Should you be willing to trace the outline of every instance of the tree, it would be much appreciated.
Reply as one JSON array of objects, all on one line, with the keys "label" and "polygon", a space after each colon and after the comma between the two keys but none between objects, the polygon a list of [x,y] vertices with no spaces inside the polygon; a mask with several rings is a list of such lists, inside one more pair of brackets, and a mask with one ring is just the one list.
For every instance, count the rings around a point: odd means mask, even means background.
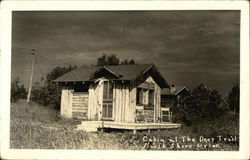
[{"label": "tree", "polygon": [[116,56],[116,55],[113,54],[109,56],[106,56],[104,53],[102,56],[97,59],[97,66],[101,66],[114,65],[119,65],[119,60]]},{"label": "tree", "polygon": [[239,94],[240,96],[239,82],[238,82],[234,84],[232,88],[227,97],[227,102],[230,109],[231,110],[235,112],[235,113],[239,113],[239,97],[240,99]]},{"label": "tree", "polygon": [[131,59],[129,62],[130,65],[135,64],[135,60]]},{"label": "tree", "polygon": [[130,59],[125,59],[125,60],[120,62],[119,58],[117,58],[117,56],[113,54],[112,55],[108,55],[108,56],[105,54],[102,55],[102,56],[97,59],[97,66],[107,66],[112,65],[110,66],[115,65],[130,65],[135,64],[135,60],[132,59],[128,60]]},{"label": "tree", "polygon": [[35,84],[32,89],[32,98],[31,96],[32,101],[36,102],[41,105],[46,106],[51,106],[57,109],[60,109],[61,90],[61,87],[54,83],[51,82],[56,79],[66,73],[76,68],[76,66],[68,66],[66,67],[55,67],[51,72],[47,73],[44,84],[38,83]]},{"label": "tree", "polygon": [[123,62],[122,60],[120,64],[123,65],[130,65],[135,64],[135,62],[132,58],[131,60],[125,59]]},{"label": "tree", "polygon": [[20,83],[20,80],[18,76],[17,78],[15,78],[11,84],[11,102],[15,102],[20,99],[25,99],[27,95],[27,92],[23,84]]},{"label": "tree", "polygon": [[184,106],[185,118],[193,123],[193,122],[197,122],[205,120],[211,120],[215,118],[221,114],[220,106],[222,102],[222,100],[221,96],[218,92],[217,90],[212,90],[208,89],[205,85],[201,84],[195,88],[192,91],[191,89],[190,95],[186,96],[184,102],[185,105]]},{"label": "tree", "polygon": [[51,72],[47,73],[46,76],[45,82],[48,83],[50,83],[54,80],[68,72],[78,67],[76,66],[70,66],[72,65],[65,67],[58,67],[58,66],[54,68]]},{"label": "tree", "polygon": [[175,122],[179,122],[177,123],[184,122],[188,125],[191,123],[187,120],[187,119],[185,115],[185,97],[189,95],[191,93],[187,92],[189,93],[185,96],[181,96],[177,99],[176,97],[175,104],[175,105],[170,107],[170,111],[172,112],[172,121]]}]

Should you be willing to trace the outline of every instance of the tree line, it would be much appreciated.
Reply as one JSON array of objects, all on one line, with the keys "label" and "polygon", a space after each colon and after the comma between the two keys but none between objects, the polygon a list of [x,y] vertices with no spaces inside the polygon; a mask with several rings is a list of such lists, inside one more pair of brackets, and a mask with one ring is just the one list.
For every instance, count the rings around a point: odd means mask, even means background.
[{"label": "tree line", "polygon": [[178,107],[174,107],[170,108],[173,113],[173,121],[176,122],[182,122],[186,124],[186,125],[190,125],[194,123],[200,123],[203,121],[211,121],[229,112],[239,113],[239,94],[240,92],[239,87],[239,83],[237,82],[233,84],[232,88],[229,93],[226,97],[222,97],[222,96],[218,91],[214,89],[210,89],[206,86],[203,84],[201,84],[194,88],[189,91],[188,95],[184,97],[180,97],[180,99],[175,103],[178,103]]}]

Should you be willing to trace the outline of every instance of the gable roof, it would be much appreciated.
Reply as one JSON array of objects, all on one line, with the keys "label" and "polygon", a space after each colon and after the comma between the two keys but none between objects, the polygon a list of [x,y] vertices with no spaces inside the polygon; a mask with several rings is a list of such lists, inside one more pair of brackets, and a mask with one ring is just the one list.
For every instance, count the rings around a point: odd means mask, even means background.
[{"label": "gable roof", "polygon": [[120,74],[121,76],[122,74],[122,77],[118,79],[123,80],[133,80],[137,79],[137,77],[141,75],[144,72],[149,69],[153,67],[155,65],[151,64],[139,64],[135,65],[125,65],[111,66],[107,66],[107,68],[108,68],[116,73]]},{"label": "gable roof", "polygon": [[175,86],[175,91],[171,93],[170,90],[171,89],[163,89],[161,92],[162,95],[175,95],[175,96],[179,94],[180,93],[185,90],[188,91],[188,89],[184,86]]},{"label": "gable roof", "polygon": [[103,67],[95,66],[91,67],[83,66],[78,68],[77,68],[69,72],[58,78],[53,81],[54,82],[75,82],[90,81],[90,76],[96,71],[101,68]]},{"label": "gable roof", "polygon": [[117,77],[115,80],[135,80],[139,77],[143,75],[147,72],[152,69],[157,73],[157,78],[161,83],[161,87],[164,88],[168,88],[169,86],[168,84],[160,73],[157,69],[154,64],[137,64],[133,65],[126,65],[106,66],[96,66],[88,67],[84,66],[77,68],[74,70],[67,73],[53,81],[54,82],[73,82],[90,81],[94,81],[94,75],[100,71],[104,69],[106,70]]}]

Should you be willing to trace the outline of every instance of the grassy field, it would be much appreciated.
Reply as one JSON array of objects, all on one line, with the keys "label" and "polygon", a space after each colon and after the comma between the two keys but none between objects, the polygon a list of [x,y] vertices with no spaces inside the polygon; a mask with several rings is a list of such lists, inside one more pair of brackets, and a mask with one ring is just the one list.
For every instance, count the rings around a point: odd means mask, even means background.
[{"label": "grassy field", "polygon": [[[133,135],[132,131],[112,131],[92,133],[88,133],[83,131],[75,130],[80,121],[74,120],[61,119],[58,111],[55,110],[48,107],[39,106],[33,103],[27,105],[24,101],[20,101],[11,105],[10,147],[17,149],[89,149],[112,150],[220,150],[218,151],[227,150],[227,151],[234,150],[238,150],[239,132],[239,122],[234,114],[223,116],[215,121],[204,124],[199,124],[189,127],[183,125],[179,131],[175,129],[171,130],[153,131],[149,133],[143,131]],[[212,138],[215,138],[213,142],[211,142]]]}]

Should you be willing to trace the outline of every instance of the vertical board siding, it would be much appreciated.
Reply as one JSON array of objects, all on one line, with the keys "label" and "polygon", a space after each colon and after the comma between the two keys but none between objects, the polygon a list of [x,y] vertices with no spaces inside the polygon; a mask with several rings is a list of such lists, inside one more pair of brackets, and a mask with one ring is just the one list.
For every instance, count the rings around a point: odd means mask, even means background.
[{"label": "vertical board siding", "polygon": [[88,107],[88,93],[80,92],[75,92],[73,95],[72,113],[72,115],[73,118],[82,119],[87,119]]},{"label": "vertical board siding", "polygon": [[100,80],[98,83],[99,84],[91,84],[88,91],[89,91],[89,95],[88,108],[88,120],[94,120],[96,121],[101,119],[101,114],[103,95],[103,81]]},{"label": "vertical board siding", "polygon": [[71,118],[72,116],[72,101],[73,93],[73,89],[69,89],[65,88],[63,90],[62,88],[61,95],[61,104],[60,113],[62,117],[67,118]]},{"label": "vertical board siding", "polygon": [[95,85],[93,84],[91,84],[89,88],[89,100],[88,105],[89,103],[88,110],[88,120],[98,120],[97,117],[97,109],[95,108],[99,107],[97,105],[97,98],[95,94]]},{"label": "vertical board siding", "polygon": [[132,122],[136,122],[136,86],[135,82],[130,82],[130,99],[131,111],[132,113],[130,119],[131,117]]},{"label": "vertical board siding", "polygon": [[155,121],[158,122],[160,120],[161,116],[161,106],[160,108],[161,100],[161,90],[159,86],[157,84],[155,87],[155,93],[156,91],[155,96]]},{"label": "vertical board siding", "polygon": [[132,90],[130,90],[130,84],[126,83],[121,83],[117,82],[115,83],[114,96],[114,121],[117,122],[134,122],[134,112],[135,107],[131,102]]},{"label": "vertical board siding", "polygon": [[126,100],[125,89],[125,85],[122,85],[122,111],[123,109],[122,114],[122,122],[125,122],[126,117],[125,119],[126,113],[125,115],[126,111],[125,100]]}]

